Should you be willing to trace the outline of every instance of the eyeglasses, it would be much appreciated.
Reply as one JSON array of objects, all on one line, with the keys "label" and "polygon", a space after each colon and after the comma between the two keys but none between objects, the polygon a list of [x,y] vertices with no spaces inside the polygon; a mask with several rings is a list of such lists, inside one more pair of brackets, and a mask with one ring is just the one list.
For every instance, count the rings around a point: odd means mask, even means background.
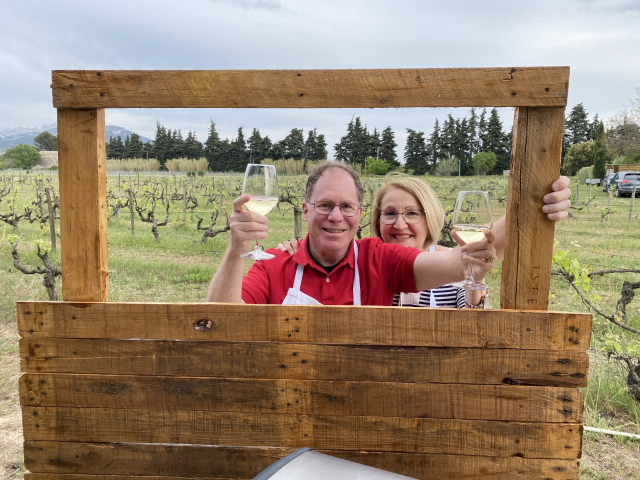
[{"label": "eyeglasses", "polygon": [[403,215],[404,221],[408,224],[416,224],[420,222],[425,211],[419,210],[407,210],[403,212],[397,212],[389,210],[385,211],[380,211],[380,219],[381,223],[389,225],[394,224],[397,220],[398,215]]},{"label": "eyeglasses", "polygon": [[305,202],[313,206],[316,213],[324,215],[328,215],[338,206],[341,212],[344,217],[352,217],[358,214],[360,210],[360,205],[356,204],[348,203],[336,204],[332,202],[326,201],[319,202]]}]

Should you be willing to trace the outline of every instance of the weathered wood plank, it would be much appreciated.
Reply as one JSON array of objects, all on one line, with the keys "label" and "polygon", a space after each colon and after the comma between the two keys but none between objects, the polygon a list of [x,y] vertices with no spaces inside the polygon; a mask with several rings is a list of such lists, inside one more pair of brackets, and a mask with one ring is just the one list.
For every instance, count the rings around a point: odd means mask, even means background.
[{"label": "weathered wood plank", "polygon": [[89,442],[148,443],[171,443],[212,445],[306,447],[317,449],[364,450],[511,457],[558,459],[575,459],[581,457],[582,425],[577,423],[525,423],[472,420],[425,419],[390,417],[312,415],[222,412],[195,412],[56,407],[22,407],[24,440],[45,440]]},{"label": "weathered wood plank", "polygon": [[[233,478],[251,478],[279,459],[295,450],[286,448],[226,447],[195,445],[96,444],[65,442],[26,441],[25,446],[25,466],[32,471],[44,472],[40,475],[30,474],[31,480],[114,480],[181,480],[185,477],[207,480],[217,475]],[[464,455],[436,455],[412,453],[319,450],[323,453],[420,479],[431,480],[514,480],[516,473],[519,480],[535,480],[546,479],[557,480],[578,479],[578,460],[544,460],[538,459],[470,456]],[[139,478],[135,475],[160,475],[168,476]],[[108,469],[113,476],[101,475]]]},{"label": "weathered wood plank", "polygon": [[516,110],[506,217],[506,245],[503,265],[500,297],[501,308],[516,309],[546,310],[548,305],[554,234],[554,224],[541,212],[542,199],[550,190],[550,185],[559,177],[564,129],[564,108],[521,108]]},{"label": "weathered wood plank", "polygon": [[[312,306],[246,305],[199,303],[191,304],[137,303],[115,303],[17,302],[17,314],[20,334],[24,337],[177,339],[187,340],[242,341],[265,341],[417,346],[472,347],[585,351],[589,347],[592,315],[578,313],[519,311],[405,308],[393,307]],[[197,330],[193,327],[210,321],[211,329],[207,331]]]},{"label": "weathered wood plank", "polygon": [[20,346],[22,371],[34,373],[67,373],[186,376],[238,378],[414,382],[418,383],[435,382],[441,383],[538,385],[575,387],[586,386],[588,367],[588,355],[584,352],[561,352],[537,350],[471,349],[414,347],[346,346],[280,343],[106,340],[21,339]]},{"label": "weathered wood plank", "polygon": [[59,167],[62,292],[64,300],[104,302],[108,300],[107,232],[106,227],[107,215],[106,192],[105,110],[75,110],[59,109],[57,114]]},{"label": "weathered wood plank", "polygon": [[20,400],[22,406],[46,406],[100,408],[148,409],[173,411],[250,412],[327,415],[406,417],[411,418],[469,419],[535,422],[573,423],[582,421],[583,397],[576,388],[535,387],[505,385],[409,384],[378,382],[330,382],[291,380],[261,380],[112,375],[81,375],[25,374],[20,380]]},{"label": "weathered wood plank", "polygon": [[498,67],[486,68],[331,70],[229,70],[205,71],[97,71],[89,70],[52,72],[53,104],[55,108],[388,108],[411,107],[467,107],[566,106],[568,91],[569,67]]}]

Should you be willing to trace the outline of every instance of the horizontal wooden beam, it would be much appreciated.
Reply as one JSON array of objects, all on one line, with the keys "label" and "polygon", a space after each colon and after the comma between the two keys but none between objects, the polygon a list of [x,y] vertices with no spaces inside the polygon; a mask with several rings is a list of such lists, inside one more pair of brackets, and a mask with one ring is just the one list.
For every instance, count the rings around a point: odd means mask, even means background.
[{"label": "horizontal wooden beam", "polygon": [[[51,473],[26,474],[24,479],[35,480],[192,480],[196,478],[204,480],[219,480],[223,478],[250,479],[279,459],[293,452],[292,448],[236,447],[193,445],[100,444],[73,442],[26,441],[25,446],[25,466],[32,471]],[[413,453],[318,450],[320,452],[411,477],[427,480],[512,480],[517,473],[517,480],[563,479],[578,478],[578,460],[572,460],[489,457],[465,455],[436,455]],[[145,476],[160,470],[164,476]],[[106,470],[111,475],[103,475]]]},{"label": "horizontal wooden beam", "polygon": [[17,302],[17,313],[20,335],[26,338],[115,338],[203,340],[218,341],[264,341],[345,344],[526,349],[586,351],[590,343],[591,314],[510,310],[431,309],[390,307],[313,306],[253,305],[198,303],[125,303]]},{"label": "horizontal wooden beam", "polygon": [[272,342],[235,342],[179,341],[168,340],[154,341],[91,339],[20,339],[21,366],[23,371],[35,373],[75,373],[131,375],[200,376],[222,378],[289,379],[400,382],[425,382],[496,385],[527,385],[581,387],[586,385],[589,361],[587,352],[504,349],[478,349],[413,347],[297,344]]},{"label": "horizontal wooden beam", "polygon": [[526,423],[471,420],[360,416],[311,415],[195,411],[197,412],[61,407],[22,407],[24,440],[51,440],[83,442],[166,443],[213,445],[305,447],[323,449],[429,453],[550,459],[575,459],[580,457],[582,441],[582,425],[578,423]]},{"label": "horizontal wooden beam", "polygon": [[540,387],[502,385],[423,384],[413,383],[250,379],[154,376],[98,375],[26,374],[20,378],[20,398],[22,406],[45,406],[103,408],[150,409],[174,411],[260,412],[269,413],[426,418],[564,423],[582,422],[583,396],[576,388]]},{"label": "horizontal wooden beam", "polygon": [[569,67],[500,67],[496,68],[397,69],[343,70],[295,70],[127,71],[93,70],[67,71],[52,71],[53,107],[58,108],[86,109],[105,108],[391,108],[414,107],[507,107],[566,106],[568,93]]}]

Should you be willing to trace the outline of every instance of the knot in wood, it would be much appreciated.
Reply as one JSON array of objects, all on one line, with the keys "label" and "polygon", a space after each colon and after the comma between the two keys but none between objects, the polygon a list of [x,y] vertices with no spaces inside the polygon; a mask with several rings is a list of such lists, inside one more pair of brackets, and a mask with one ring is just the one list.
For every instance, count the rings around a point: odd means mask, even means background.
[{"label": "knot in wood", "polygon": [[204,319],[197,320],[194,324],[194,330],[198,331],[199,332],[205,332],[210,330],[213,326],[213,322],[209,319],[204,318]]}]

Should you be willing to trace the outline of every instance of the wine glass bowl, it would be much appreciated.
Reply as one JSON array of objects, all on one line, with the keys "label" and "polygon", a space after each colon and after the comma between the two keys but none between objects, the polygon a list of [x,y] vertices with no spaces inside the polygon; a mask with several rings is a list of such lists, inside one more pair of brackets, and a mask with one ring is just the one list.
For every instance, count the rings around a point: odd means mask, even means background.
[{"label": "wine glass bowl", "polygon": [[[271,165],[253,164],[248,164],[246,168],[243,182],[242,193],[250,195],[250,200],[243,206],[248,210],[262,215],[266,215],[278,204],[278,186],[275,166]],[[265,253],[257,240],[254,250],[240,256],[256,260],[266,260],[274,258],[274,255]]]},{"label": "wine glass bowl", "polygon": [[[461,191],[458,195],[454,209],[452,225],[458,235],[465,243],[469,243],[479,241],[484,238],[484,231],[492,229],[493,223],[490,201],[488,192],[484,191]],[[473,278],[471,266],[467,261],[467,276],[462,285],[464,288],[472,290],[482,290],[487,289],[487,285],[483,283],[478,282]]]}]

